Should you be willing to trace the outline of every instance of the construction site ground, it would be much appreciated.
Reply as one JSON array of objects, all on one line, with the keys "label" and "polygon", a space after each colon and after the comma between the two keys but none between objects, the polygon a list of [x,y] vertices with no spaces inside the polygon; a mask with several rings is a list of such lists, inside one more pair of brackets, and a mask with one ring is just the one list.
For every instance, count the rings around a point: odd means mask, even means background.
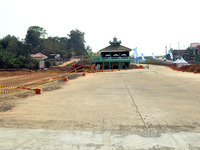
[{"label": "construction site ground", "polygon": [[[167,150],[174,149],[200,149],[200,96],[199,92],[200,86],[200,74],[176,71],[173,70],[168,67],[156,66],[150,65],[150,69],[137,69],[94,73],[88,74],[67,82],[59,82],[60,86],[56,90],[50,91],[46,91],[39,95],[34,94],[25,98],[18,97],[14,102],[14,106],[10,109],[0,113],[0,149],[68,149],[80,149],[91,150],[95,149],[106,150],[117,149],[121,150],[126,149],[163,149]],[[46,87],[53,87],[54,82]]]}]

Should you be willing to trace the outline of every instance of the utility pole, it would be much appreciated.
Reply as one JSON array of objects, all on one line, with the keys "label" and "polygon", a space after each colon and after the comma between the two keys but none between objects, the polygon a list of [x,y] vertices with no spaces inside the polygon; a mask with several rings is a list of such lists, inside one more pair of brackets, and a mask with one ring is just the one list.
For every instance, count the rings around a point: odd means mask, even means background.
[{"label": "utility pole", "polygon": [[171,42],[169,45],[169,51],[171,48]]},{"label": "utility pole", "polygon": [[180,51],[180,42],[178,42],[178,48]]},{"label": "utility pole", "polygon": [[165,53],[167,56],[167,44],[165,48],[166,49]]}]

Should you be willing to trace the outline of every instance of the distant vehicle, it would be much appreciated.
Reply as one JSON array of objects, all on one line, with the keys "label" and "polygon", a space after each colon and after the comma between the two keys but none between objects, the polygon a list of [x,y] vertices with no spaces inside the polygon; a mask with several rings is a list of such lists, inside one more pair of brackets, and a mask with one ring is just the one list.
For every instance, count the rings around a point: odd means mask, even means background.
[{"label": "distant vehicle", "polygon": [[49,57],[51,61],[60,61],[61,59],[60,54],[50,54]]}]

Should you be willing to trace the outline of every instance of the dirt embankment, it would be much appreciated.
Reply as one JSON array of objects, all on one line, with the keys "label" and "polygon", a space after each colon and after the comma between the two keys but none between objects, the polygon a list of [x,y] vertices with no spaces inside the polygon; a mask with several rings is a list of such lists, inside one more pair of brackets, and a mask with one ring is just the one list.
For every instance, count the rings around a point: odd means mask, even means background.
[{"label": "dirt embankment", "polygon": [[[41,87],[43,91],[48,91],[55,90],[60,88],[64,85],[64,81],[54,81],[48,84],[43,85],[50,80],[57,78],[66,76],[69,80],[74,79],[82,75],[81,73],[77,73],[69,74],[74,68],[70,64],[74,62],[76,62],[76,60],[72,60],[67,62],[60,66],[56,67],[51,67],[50,69],[44,70],[39,70],[19,69],[0,69],[0,91],[4,91],[0,92],[0,112],[5,111],[7,111],[11,109],[15,106],[16,102],[23,98],[35,95],[35,91],[30,91],[25,90],[21,91],[22,90],[17,88],[18,86],[23,87],[30,88]],[[90,64],[92,64],[88,61],[84,61],[82,62],[78,62],[79,65]],[[20,92],[8,93],[2,93],[4,92],[11,91],[18,91],[20,90]]]},{"label": "dirt embankment", "polygon": [[[4,85],[14,87],[14,89],[13,88],[3,87],[0,88],[0,91],[8,91],[12,90],[16,91],[20,91],[21,92],[7,93],[0,93],[0,112],[4,112],[12,109],[19,100],[20,102],[20,99],[25,98],[29,96],[33,96],[35,95],[35,91],[25,90],[21,91],[21,89],[15,89],[15,88],[19,86],[28,87],[32,87],[36,86],[42,88],[43,92],[55,90],[61,88],[64,84],[65,86],[65,82],[61,80],[48,83],[49,84],[42,84],[43,82],[53,78],[57,76],[64,75],[67,73],[60,73],[53,71],[55,72],[36,72],[28,74],[27,71],[21,71],[13,72],[15,71],[10,72],[10,71],[1,72],[0,81],[0,85]],[[82,75],[77,73],[76,74],[72,74],[67,78],[70,80],[74,79]],[[6,73],[9,76],[5,76]]]}]

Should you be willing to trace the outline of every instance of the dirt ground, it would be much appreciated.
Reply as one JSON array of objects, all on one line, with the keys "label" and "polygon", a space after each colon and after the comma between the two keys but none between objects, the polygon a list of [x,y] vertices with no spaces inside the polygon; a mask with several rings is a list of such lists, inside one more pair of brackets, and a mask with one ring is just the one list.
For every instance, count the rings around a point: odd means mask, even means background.
[{"label": "dirt ground", "polygon": [[[17,87],[19,86],[33,88],[37,87],[42,88],[43,92],[55,90],[60,88],[65,84],[63,80],[56,80],[52,82],[46,83],[42,83],[56,77],[64,75],[68,76],[68,79],[74,79],[82,75],[80,74],[82,73],[70,74],[71,75],[64,73],[56,73],[44,72],[42,73],[38,72],[40,73],[25,74],[24,76],[24,72],[22,75],[9,76],[5,77],[5,76],[0,78],[0,85],[5,85],[13,87]],[[33,96],[35,95],[35,91],[25,90],[19,89],[15,89],[4,87],[5,88],[0,88],[1,91],[19,91],[21,92],[7,93],[1,93],[0,98],[0,112],[4,112],[12,109],[15,105],[21,99],[31,96]]]},{"label": "dirt ground", "polygon": [[77,62],[78,59],[74,59],[70,61],[68,61],[66,62],[61,65],[57,66],[59,67],[63,67],[73,63]]},{"label": "dirt ground", "polygon": [[[12,148],[33,148],[38,147],[38,143],[45,148],[44,143],[51,143],[53,150],[59,143],[65,146],[70,146],[70,149],[79,149],[81,147],[85,149],[106,149],[105,146],[109,149],[142,149],[145,145],[145,149],[199,149],[200,145],[199,141],[200,137],[200,97],[199,93],[200,85],[200,81],[199,74],[175,71],[167,67],[157,66],[150,65],[150,69],[137,69],[124,71],[103,72],[88,74],[84,77],[82,76],[74,80],[70,80],[61,87],[53,91],[46,91],[40,95],[36,95],[24,98],[19,98],[15,103],[15,107],[5,112],[0,112],[0,129],[5,135],[0,136],[0,139],[4,139],[4,143],[0,144],[6,148],[11,145],[5,144],[8,140],[12,141]],[[7,132],[11,136],[22,134],[21,138],[23,139],[29,136],[29,141],[17,142],[15,138],[5,137]],[[33,137],[25,133],[38,133]],[[46,136],[45,141],[41,142],[41,137]],[[95,139],[92,141],[87,141],[86,135],[90,139]],[[86,141],[81,143],[80,141]]]}]

